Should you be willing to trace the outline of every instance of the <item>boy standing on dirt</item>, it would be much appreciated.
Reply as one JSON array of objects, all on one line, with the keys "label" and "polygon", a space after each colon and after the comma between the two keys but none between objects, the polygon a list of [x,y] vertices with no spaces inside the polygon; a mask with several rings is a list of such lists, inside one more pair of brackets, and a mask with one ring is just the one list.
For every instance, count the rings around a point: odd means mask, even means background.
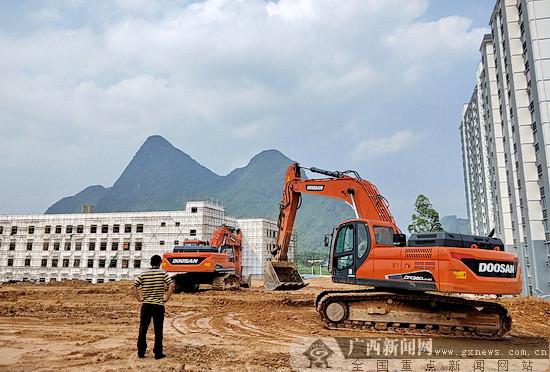
[{"label": "boy standing on dirt", "polygon": [[[133,293],[135,298],[141,303],[140,324],[137,346],[139,358],[144,358],[147,347],[146,338],[147,331],[152,317],[154,326],[155,336],[154,347],[153,351],[156,359],[167,357],[163,352],[163,339],[164,305],[170,298],[174,290],[174,286],[171,279],[166,272],[160,269],[162,258],[158,255],[153,255],[150,261],[151,269],[142,273],[134,280],[133,287]],[[138,289],[141,288],[141,295]]]}]

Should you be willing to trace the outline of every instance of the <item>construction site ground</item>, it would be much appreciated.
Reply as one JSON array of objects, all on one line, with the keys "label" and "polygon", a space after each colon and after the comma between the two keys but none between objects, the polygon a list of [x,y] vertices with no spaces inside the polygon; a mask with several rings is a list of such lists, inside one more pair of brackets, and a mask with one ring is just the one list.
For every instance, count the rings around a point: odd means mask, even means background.
[{"label": "construction site ground", "polygon": [[[41,284],[21,283],[0,285],[0,370],[4,371],[174,371],[193,370],[233,371],[292,370],[289,359],[289,347],[295,337],[350,336],[364,336],[364,331],[329,330],[324,327],[313,307],[315,295],[325,288],[351,288],[331,283],[329,278],[315,278],[309,286],[298,291],[270,292],[263,289],[260,282],[253,282],[253,288],[230,292],[202,291],[196,294],[176,294],[167,305],[164,332],[165,353],[169,356],[162,360],[154,360],[151,350],[153,345],[153,326],[149,330],[147,358],[138,360],[135,347],[139,321],[139,304],[130,294],[131,281],[100,284],[91,284],[81,281]],[[513,318],[512,337],[537,335],[550,338],[550,303],[539,299],[522,297],[500,300],[509,310]]]}]

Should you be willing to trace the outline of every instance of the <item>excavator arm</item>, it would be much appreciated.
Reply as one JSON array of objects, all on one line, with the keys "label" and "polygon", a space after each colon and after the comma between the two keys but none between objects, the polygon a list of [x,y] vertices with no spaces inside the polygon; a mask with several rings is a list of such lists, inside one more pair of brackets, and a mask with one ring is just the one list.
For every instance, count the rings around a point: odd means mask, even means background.
[{"label": "excavator arm", "polygon": [[214,231],[209,241],[209,244],[214,247],[218,247],[219,248],[225,245],[235,247],[240,247],[242,243],[242,234],[240,230],[224,225],[223,225]]},{"label": "excavator arm", "polygon": [[[278,240],[275,249],[271,252],[273,256],[272,260],[267,263],[264,285],[267,289],[299,289],[306,285],[298,272],[294,263],[288,261],[288,251],[294,227],[296,215],[300,205],[302,194],[309,194],[342,200],[348,204],[354,211],[357,218],[388,222],[393,225],[395,233],[400,233],[389,210],[387,202],[380,194],[377,188],[371,183],[362,179],[353,171],[340,172],[334,171],[328,171],[316,168],[304,168],[296,163],[291,163],[287,170],[283,187],[278,222]],[[307,169],[314,173],[326,175],[331,178],[311,179],[303,179],[302,174],[302,169]]]},{"label": "excavator arm", "polygon": [[233,261],[235,264],[235,274],[240,277],[242,277],[242,233],[240,229],[236,229],[225,225],[223,225],[214,231],[209,241],[209,245],[215,247],[219,250],[223,249],[224,247],[228,247],[232,249],[233,253]]}]

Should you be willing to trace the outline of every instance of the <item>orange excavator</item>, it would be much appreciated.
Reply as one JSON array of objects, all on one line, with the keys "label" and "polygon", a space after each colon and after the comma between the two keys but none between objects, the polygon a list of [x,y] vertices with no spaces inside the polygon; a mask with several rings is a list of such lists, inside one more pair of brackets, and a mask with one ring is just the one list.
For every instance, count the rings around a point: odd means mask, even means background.
[{"label": "orange excavator", "polygon": [[189,293],[198,291],[201,283],[211,285],[213,290],[233,290],[242,287],[250,287],[250,277],[242,275],[242,232],[238,229],[223,225],[214,231],[209,241],[195,240],[185,240],[182,246],[175,246],[172,252],[163,253],[162,268],[169,273],[176,273],[173,277],[176,293],[181,292]]},{"label": "orange excavator", "polygon": [[[270,290],[299,289],[306,285],[298,272],[294,263],[288,261],[288,248],[302,194],[310,194],[342,200],[354,210],[356,218],[342,222],[333,231],[332,238],[325,238],[325,246],[330,247],[329,266],[333,282],[351,284],[363,287],[357,290],[329,290],[321,292],[316,299],[316,308],[327,327],[365,329],[384,332],[421,333],[433,332],[461,336],[503,336],[511,328],[511,318],[504,307],[495,302],[469,299],[457,294],[494,295],[518,295],[521,291],[521,276],[517,255],[505,252],[501,239],[443,232],[411,234],[408,242],[397,226],[391,214],[386,200],[372,183],[363,179],[354,171],[328,171],[316,168],[306,168],[292,162],[285,177],[278,223],[279,230],[278,241],[271,260],[266,263],[264,286]],[[309,179],[302,178],[302,168],[329,178]]]}]

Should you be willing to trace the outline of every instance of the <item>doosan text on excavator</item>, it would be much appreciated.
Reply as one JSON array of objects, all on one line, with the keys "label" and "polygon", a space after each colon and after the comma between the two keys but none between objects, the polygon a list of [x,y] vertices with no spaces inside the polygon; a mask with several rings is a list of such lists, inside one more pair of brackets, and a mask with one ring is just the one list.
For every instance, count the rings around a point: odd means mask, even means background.
[{"label": "doosan text on excavator", "polygon": [[[315,303],[318,312],[328,328],[359,328],[385,332],[414,333],[436,332],[456,336],[502,336],[510,330],[512,319],[504,307],[495,302],[469,299],[458,295],[465,294],[518,295],[521,291],[521,276],[517,255],[505,251],[502,241],[496,238],[440,232],[412,234],[407,241],[394,221],[386,200],[372,183],[363,179],[354,171],[328,171],[312,167],[308,169],[292,162],[285,174],[278,223],[278,241],[271,260],[266,263],[264,286],[270,290],[296,290],[306,285],[293,262],[288,261],[287,254],[296,216],[301,203],[301,194],[308,194],[343,200],[354,210],[356,218],[342,222],[334,228],[331,239],[325,239],[325,244],[329,249],[329,268],[334,282],[358,285],[358,290],[333,290],[320,292]],[[302,176],[303,169],[329,177],[308,180]]]}]

